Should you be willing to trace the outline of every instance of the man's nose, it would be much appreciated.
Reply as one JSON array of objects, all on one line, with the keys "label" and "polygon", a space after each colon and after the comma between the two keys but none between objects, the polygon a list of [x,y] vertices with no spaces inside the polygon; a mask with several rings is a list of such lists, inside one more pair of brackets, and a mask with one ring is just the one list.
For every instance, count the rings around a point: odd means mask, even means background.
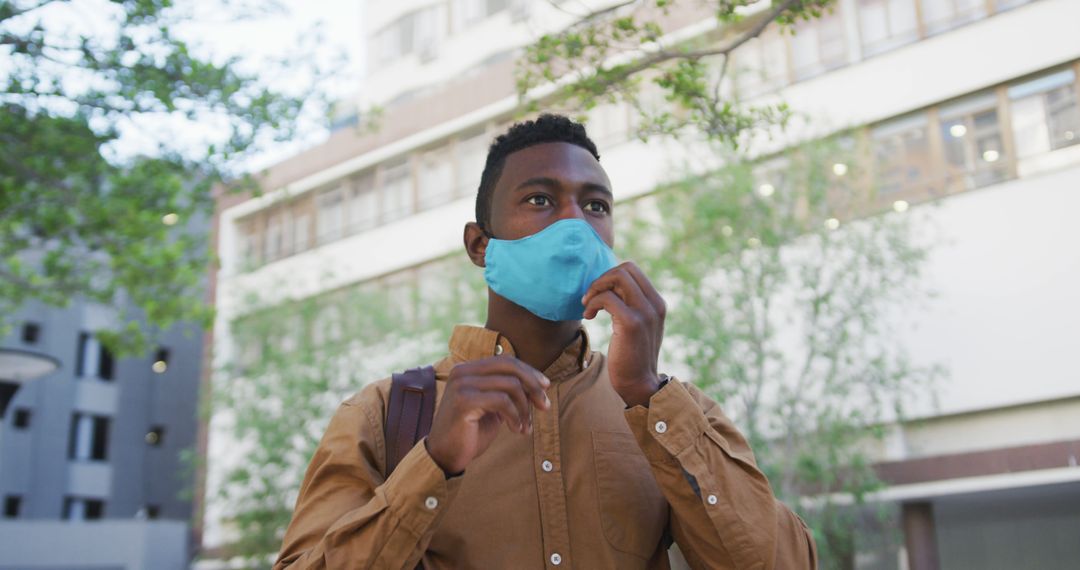
[{"label": "man's nose", "polygon": [[586,220],[586,214],[576,200],[569,200],[563,202],[558,211],[558,222],[567,219],[579,219]]}]

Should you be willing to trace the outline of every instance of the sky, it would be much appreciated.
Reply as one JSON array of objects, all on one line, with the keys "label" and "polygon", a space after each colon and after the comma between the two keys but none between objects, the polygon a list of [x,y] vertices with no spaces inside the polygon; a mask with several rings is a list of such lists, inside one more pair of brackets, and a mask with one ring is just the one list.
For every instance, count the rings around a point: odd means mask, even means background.
[{"label": "sky", "polygon": [[[332,100],[350,99],[359,92],[364,62],[362,11],[364,0],[188,0],[176,4],[177,9],[190,17],[184,25],[172,29],[198,55],[220,61],[230,57],[241,57],[241,67],[255,72],[275,89],[292,94],[323,92]],[[119,161],[142,154],[153,154],[163,140],[172,148],[189,149],[193,156],[200,156],[211,143],[228,131],[212,116],[192,122],[175,115],[146,117],[118,124],[122,137],[103,150],[107,159]],[[40,21],[54,41],[80,37],[111,37],[119,12],[109,0],[74,0],[70,2],[48,3],[22,17],[5,21],[6,30],[24,34]],[[285,144],[277,143],[234,167],[238,170],[254,170],[268,166],[319,142],[327,135],[326,118],[321,108],[313,108],[303,125],[304,136]],[[286,68],[270,66],[273,59],[295,53],[309,54],[321,67],[335,71],[315,88],[298,67]],[[69,92],[78,92],[93,85],[96,80],[89,72],[82,74],[67,68],[58,68],[58,76]],[[240,20],[225,14],[221,7],[226,4],[233,7],[231,14],[257,14]],[[46,104],[63,113],[65,103],[52,100]],[[6,61],[0,57],[0,77],[9,69]],[[28,6],[29,0],[15,3],[16,7]]]},{"label": "sky", "polygon": [[[360,91],[365,61],[365,47],[363,39],[362,8],[365,0],[276,0],[280,7],[273,15],[247,21],[214,22],[209,18],[185,31],[190,41],[219,56],[239,55],[257,69],[269,58],[286,55],[316,29],[324,36],[316,51],[328,63],[340,57],[345,59],[337,63],[343,71],[336,74],[323,86],[333,99],[353,98]],[[311,124],[308,136],[276,147],[253,158],[247,167],[252,170],[269,166],[320,142],[327,134],[320,124]],[[284,90],[295,89],[297,81],[284,75],[274,84]],[[197,0],[203,13],[210,13],[223,0]],[[314,121],[321,122],[322,117],[315,117]]]}]

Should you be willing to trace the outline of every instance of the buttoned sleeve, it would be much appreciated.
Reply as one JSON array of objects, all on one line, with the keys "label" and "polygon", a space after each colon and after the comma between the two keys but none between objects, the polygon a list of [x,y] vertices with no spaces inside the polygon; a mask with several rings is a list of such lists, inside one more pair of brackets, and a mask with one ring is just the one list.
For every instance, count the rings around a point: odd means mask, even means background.
[{"label": "buttoned sleeve", "polygon": [[637,406],[625,411],[626,419],[661,488],[671,507],[670,530],[692,568],[773,569],[817,568],[815,545],[809,531],[801,519],[775,498],[764,474],[758,469],[749,445],[716,403],[695,387],[672,379],[650,399],[649,407]]},{"label": "buttoned sleeve", "polygon": [[369,385],[357,396],[341,405],[334,415],[307,469],[292,518],[274,569],[371,568],[412,568],[419,562],[443,514],[455,495],[460,478],[447,479],[427,452],[423,440],[414,447],[385,481],[381,473],[385,463],[385,446],[383,434],[383,400],[375,385]]}]

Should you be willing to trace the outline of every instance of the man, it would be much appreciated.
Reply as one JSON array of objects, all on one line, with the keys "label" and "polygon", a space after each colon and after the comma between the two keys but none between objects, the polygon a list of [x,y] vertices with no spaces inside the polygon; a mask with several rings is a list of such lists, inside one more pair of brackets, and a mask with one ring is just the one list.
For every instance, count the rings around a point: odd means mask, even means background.
[{"label": "man", "polygon": [[[630,262],[617,264],[610,248],[614,242],[611,184],[583,127],[562,116],[547,115],[514,126],[491,145],[477,195],[476,222],[465,224],[464,248],[474,264],[485,269],[489,300],[486,327],[456,326],[450,341],[450,354],[436,364],[438,400],[430,436],[418,443],[386,478],[384,428],[390,379],[370,384],[339,407],[311,461],[275,569],[342,568],[470,568],[668,568],[667,550],[673,537],[693,568],[796,569],[817,567],[814,544],[803,522],[775,499],[746,442],[716,404],[694,386],[660,374],[657,369],[666,304],[639,267]],[[613,329],[607,356],[593,351],[579,319],[595,317],[602,310],[612,315]]]}]

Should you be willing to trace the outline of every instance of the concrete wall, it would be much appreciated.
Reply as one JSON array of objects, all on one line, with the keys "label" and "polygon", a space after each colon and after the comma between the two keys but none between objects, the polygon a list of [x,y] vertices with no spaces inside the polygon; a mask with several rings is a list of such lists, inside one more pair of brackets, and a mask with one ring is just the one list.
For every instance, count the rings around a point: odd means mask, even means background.
[{"label": "concrete wall", "polygon": [[1033,569],[1046,570],[1073,570],[1080,559],[1080,483],[1021,489],[989,494],[978,494],[946,498],[933,502],[941,566],[942,570],[965,569],[996,570]]},{"label": "concrete wall", "polygon": [[[191,515],[191,502],[180,495],[186,484],[180,476],[186,469],[180,459],[181,451],[194,445],[202,347],[199,332],[179,325],[162,335],[161,344],[170,350],[168,369],[160,375],[151,369],[155,354],[115,361],[114,381],[75,377],[79,332],[91,332],[109,323],[112,315],[100,307],[77,304],[61,309],[30,303],[11,318],[17,327],[0,342],[0,346],[33,350],[53,357],[60,362],[59,370],[24,385],[12,401],[0,432],[0,496],[15,495],[23,497],[18,520],[60,520],[65,495],[78,495],[104,499],[106,518],[132,518],[147,504],[160,506],[159,517],[186,521]],[[72,414],[78,410],[110,417],[107,461],[74,461],[67,459]],[[31,346],[21,342],[19,335],[23,321],[37,322],[41,327],[40,340]],[[31,425],[24,430],[12,427],[13,412],[22,407],[31,410]],[[149,446],[144,438],[153,425],[165,426],[165,436],[159,446]]]},{"label": "concrete wall", "polygon": [[116,521],[70,524],[62,522],[35,521],[18,523],[0,522],[0,570],[75,570],[82,569],[105,570],[181,570],[188,565],[187,524],[175,521]]}]

